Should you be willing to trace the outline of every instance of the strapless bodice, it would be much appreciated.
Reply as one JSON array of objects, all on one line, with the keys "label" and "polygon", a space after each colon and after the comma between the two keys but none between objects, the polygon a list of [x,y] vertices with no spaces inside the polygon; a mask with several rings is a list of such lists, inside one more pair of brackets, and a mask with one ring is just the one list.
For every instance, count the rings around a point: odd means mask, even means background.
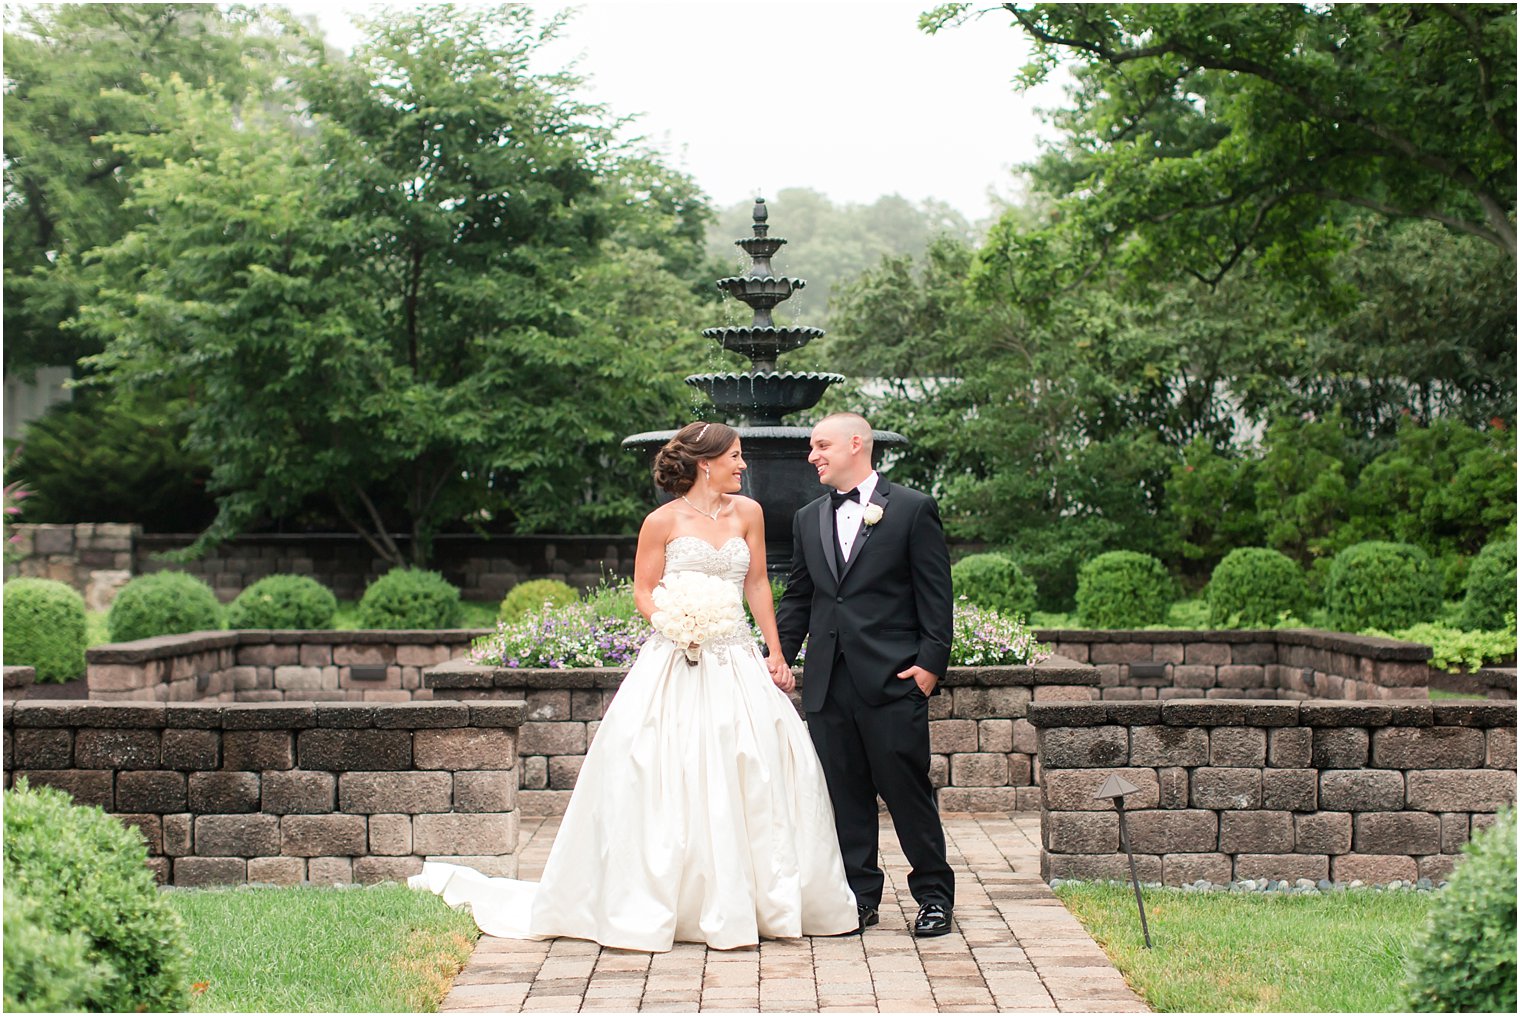
[{"label": "strapless bodice", "polygon": [[717,547],[698,536],[678,536],[666,544],[665,577],[678,572],[694,571],[727,579],[741,588],[750,565],[750,553],[746,541],[740,537],[732,537]]}]

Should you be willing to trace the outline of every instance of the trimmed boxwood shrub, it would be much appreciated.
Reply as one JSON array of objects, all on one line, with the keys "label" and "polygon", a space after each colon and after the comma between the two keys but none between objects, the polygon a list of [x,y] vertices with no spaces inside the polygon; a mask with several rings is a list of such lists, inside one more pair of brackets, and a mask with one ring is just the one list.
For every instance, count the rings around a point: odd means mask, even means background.
[{"label": "trimmed boxwood shrub", "polygon": [[1016,562],[1004,554],[994,552],[969,555],[956,563],[951,570],[954,593],[957,599],[963,598],[974,605],[995,610],[1006,616],[1018,615],[1027,618],[1035,608],[1037,591],[1035,582],[1024,574]]},{"label": "trimmed boxwood shrub", "polygon": [[33,666],[38,682],[65,682],[81,676],[86,672],[86,612],[83,596],[64,583],[39,578],[17,578],[5,583],[3,589],[4,646],[3,659],[6,665]]},{"label": "trimmed boxwood shrub", "polygon": [[575,589],[561,581],[549,579],[538,579],[520,583],[509,591],[502,601],[499,610],[499,620],[510,623],[515,621],[547,604],[551,606],[566,606],[577,602],[579,598]]},{"label": "trimmed boxwood shrub", "polygon": [[82,1010],[110,977],[110,968],[92,960],[88,957],[89,941],[80,929],[58,930],[43,923],[38,902],[14,892],[8,885],[4,892],[4,1011],[9,1012],[62,1012]]},{"label": "trimmed boxwood shrub", "polygon": [[227,626],[231,629],[327,629],[332,627],[338,604],[335,595],[318,581],[305,576],[278,574],[264,577],[242,591],[227,608]]},{"label": "trimmed boxwood shrub", "polygon": [[394,568],[367,588],[359,605],[360,625],[368,629],[444,629],[458,627],[462,614],[460,591],[437,572],[413,568]]},{"label": "trimmed boxwood shrub", "polygon": [[1083,564],[1079,569],[1076,602],[1079,623],[1090,628],[1133,628],[1163,623],[1173,598],[1173,582],[1162,563],[1151,555],[1129,551],[1114,551],[1101,554]]},{"label": "trimmed boxwood shrub", "polygon": [[113,643],[173,634],[222,629],[222,609],[212,589],[203,580],[183,572],[167,571],[138,577],[130,581],[118,592],[107,617],[108,634]]},{"label": "trimmed boxwood shrub", "polygon": [[1513,808],[1499,815],[1495,825],[1474,835],[1451,876],[1449,887],[1436,897],[1424,932],[1409,945],[1409,1010],[1421,1012],[1516,1012],[1517,996],[1516,816]]},{"label": "trimmed boxwood shrub", "polygon": [[1511,537],[1485,545],[1473,561],[1467,578],[1461,613],[1461,625],[1464,629],[1491,631],[1503,629],[1509,622],[1508,617],[1516,613],[1517,556],[1515,540]]},{"label": "trimmed boxwood shrub", "polygon": [[[189,955],[180,918],[154,884],[142,835],[96,808],[76,806],[64,792],[48,787],[29,787],[23,778],[5,796],[3,853],[8,925],[12,898],[24,900],[22,917],[62,944],[76,930],[85,940],[84,959],[105,974],[98,981],[80,965],[71,945],[59,944],[57,975],[76,996],[67,1005],[41,1005],[38,997],[16,997],[17,1006],[106,1012],[181,1011],[188,1006]],[[17,960],[17,988],[26,993],[37,976],[35,965],[48,959],[11,951],[9,926],[7,930],[5,985],[7,1009],[13,993],[11,961]]]},{"label": "trimmed boxwood shrub", "polygon": [[1297,563],[1278,551],[1256,546],[1234,549],[1222,559],[1212,573],[1207,590],[1209,625],[1216,628],[1269,627],[1277,623],[1283,613],[1303,617],[1308,605],[1308,587],[1302,571]]},{"label": "trimmed boxwood shrub", "polygon": [[1350,546],[1338,553],[1330,563],[1324,593],[1324,604],[1329,625],[1336,630],[1353,633],[1368,629],[1395,630],[1434,619],[1441,605],[1443,577],[1425,552],[1415,545],[1378,541],[1370,541]]}]

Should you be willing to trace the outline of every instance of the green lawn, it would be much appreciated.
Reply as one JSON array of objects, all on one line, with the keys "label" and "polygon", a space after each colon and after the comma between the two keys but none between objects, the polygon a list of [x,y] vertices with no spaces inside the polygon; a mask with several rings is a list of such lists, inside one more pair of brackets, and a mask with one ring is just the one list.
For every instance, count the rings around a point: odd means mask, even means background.
[{"label": "green lawn", "polygon": [[1435,897],[1432,893],[1359,891],[1304,895],[1146,890],[1144,899],[1154,948],[1145,950],[1131,887],[1120,885],[1064,885],[1055,893],[1096,939],[1133,988],[1158,1012],[1233,1012],[1385,1012],[1406,1010],[1402,989],[1405,948],[1425,922]]},{"label": "green lawn", "polygon": [[1486,701],[1486,695],[1449,691],[1431,687],[1428,692],[1429,698],[1433,700],[1465,700]]},{"label": "green lawn", "polygon": [[192,946],[193,1011],[232,1012],[327,1011],[434,1011],[468,957],[478,933],[469,914],[448,908],[438,897],[394,884],[364,889],[313,888],[176,891],[169,897],[187,924],[187,940]]}]

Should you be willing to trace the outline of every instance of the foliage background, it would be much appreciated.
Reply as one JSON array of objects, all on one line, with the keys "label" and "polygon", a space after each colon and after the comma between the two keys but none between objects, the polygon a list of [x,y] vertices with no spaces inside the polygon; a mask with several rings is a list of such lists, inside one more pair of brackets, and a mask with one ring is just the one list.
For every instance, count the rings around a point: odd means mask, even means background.
[{"label": "foliage background", "polygon": [[[74,512],[171,528],[208,526],[202,547],[244,529],[354,529],[394,563],[425,563],[438,532],[630,532],[649,503],[643,465],[617,445],[624,433],[673,426],[698,413],[685,373],[738,367],[697,332],[745,316],[711,286],[736,268],[732,239],[749,233],[749,203],[713,211],[697,185],[647,151],[611,142],[620,112],[586,102],[572,73],[530,70],[531,57],[559,25],[522,8],[428,6],[376,15],[354,55],[337,54],[274,8],[120,4],[26,8],[6,24],[6,372],[72,362],[90,407],[46,418],[11,473],[37,492],[22,503],[27,521],[75,521]],[[914,440],[890,469],[940,497],[951,536],[1009,554],[1038,585],[1041,609],[1071,609],[1079,564],[1109,549],[1151,553],[1192,593],[1231,549],[1269,546],[1301,565],[1317,598],[1335,552],[1371,539],[1416,543],[1438,563],[1446,599],[1460,598],[1472,556],[1515,523],[1514,21],[1506,5],[1010,5],[987,12],[953,3],[925,14],[927,31],[1018,31],[1036,45],[1022,84],[1073,68],[1068,103],[1048,114],[1061,139],[1021,172],[1024,198],[989,223],[971,223],[941,204],[892,198],[846,207],[802,187],[767,196],[785,247],[777,268],[813,283],[784,309],[831,334],[785,361],[787,369],[836,368],[854,379],[819,409],[856,408]]]}]

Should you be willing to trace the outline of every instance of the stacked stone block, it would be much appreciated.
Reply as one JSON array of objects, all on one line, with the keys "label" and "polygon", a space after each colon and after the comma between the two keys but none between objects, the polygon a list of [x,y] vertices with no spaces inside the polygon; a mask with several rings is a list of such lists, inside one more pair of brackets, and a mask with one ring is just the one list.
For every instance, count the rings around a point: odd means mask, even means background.
[{"label": "stacked stone block", "polygon": [[[930,775],[942,810],[951,812],[1032,810],[1038,807],[1035,731],[1025,717],[1032,702],[1090,700],[1097,677],[1093,668],[1057,657],[1034,667],[955,667],[946,675],[941,691],[929,701]],[[620,685],[624,672],[616,669],[538,670],[488,667],[457,660],[427,669],[423,677],[424,690],[431,689],[436,700],[475,701],[522,699],[526,706],[520,742],[520,799],[524,815],[562,814],[601,719]],[[801,677],[792,698],[800,712]]]},{"label": "stacked stone block", "polygon": [[1395,640],[1304,629],[1274,631],[1114,631],[1056,630],[1039,632],[1063,657],[1092,664],[1100,675],[1100,697],[1108,702],[1206,698],[1286,700],[1325,699],[1350,700],[1421,699],[1428,695],[1430,647]]},{"label": "stacked stone block", "polygon": [[167,702],[212,701],[230,702],[333,701],[396,702],[429,701],[432,692],[421,687],[422,670],[468,651],[471,641],[485,631],[463,629],[431,631],[283,631],[255,630],[193,633],[120,643],[87,651],[89,695],[92,700]]},{"label": "stacked stone block", "polygon": [[[559,579],[579,588],[592,588],[607,574],[629,578],[632,573],[636,536],[569,536],[444,534],[434,539],[432,566],[458,587],[467,600],[499,600],[516,584],[534,578]],[[262,534],[232,539],[196,562],[177,565],[200,575],[215,587],[220,597],[229,601],[241,589],[270,574],[289,573],[315,576],[343,599],[360,599],[366,587],[390,569],[392,563],[378,558],[360,538],[344,534],[313,536]],[[155,555],[187,545],[192,537],[143,535],[138,540],[137,566],[142,572],[156,569]]]},{"label": "stacked stone block", "polygon": [[133,576],[135,540],[141,529],[137,525],[104,523],[74,524],[18,524],[13,527],[14,543],[9,547],[15,561],[8,560],[5,567],[6,578],[20,576],[51,579],[71,586],[83,595],[88,609],[98,611],[107,610],[117,591]]},{"label": "stacked stone block", "polygon": [[35,668],[30,666],[3,666],[3,697],[7,702],[23,698],[35,684]]},{"label": "stacked stone block", "polygon": [[1267,702],[1256,700],[1173,700],[1165,702],[1104,702],[1034,705],[1028,718],[1038,731],[1038,759],[1042,775],[1042,874],[1047,878],[1128,878],[1114,805],[1091,796],[1115,772],[1140,789],[1125,799],[1131,843],[1141,880],[1176,885],[1258,878],[1373,883],[1446,877],[1473,828],[1492,822],[1494,811],[1515,801],[1515,703],[1422,702],[1418,703]]},{"label": "stacked stone block", "polygon": [[4,704],[5,786],[19,778],[67,790],[80,804],[97,805],[143,832],[151,866],[160,881],[192,886],[256,882],[282,884],[401,880],[420,871],[424,859],[461,863],[493,875],[515,876],[517,831],[517,737],[523,714],[522,703],[113,704],[38,700]]},{"label": "stacked stone block", "polygon": [[[21,575],[51,578],[68,583],[85,595],[91,610],[105,610],[118,589],[134,575],[169,569],[186,571],[205,580],[225,603],[254,582],[273,574],[313,575],[342,599],[359,600],[367,586],[392,567],[355,534],[251,534],[229,540],[193,561],[169,563],[161,555],[190,545],[195,535],[144,533],[138,524],[84,524],[15,526],[19,562],[6,564],[6,576]],[[532,578],[554,578],[582,588],[592,588],[606,575],[631,577],[636,547],[635,536],[577,536],[444,534],[434,539],[434,566],[470,600],[500,599],[514,585]]]}]

